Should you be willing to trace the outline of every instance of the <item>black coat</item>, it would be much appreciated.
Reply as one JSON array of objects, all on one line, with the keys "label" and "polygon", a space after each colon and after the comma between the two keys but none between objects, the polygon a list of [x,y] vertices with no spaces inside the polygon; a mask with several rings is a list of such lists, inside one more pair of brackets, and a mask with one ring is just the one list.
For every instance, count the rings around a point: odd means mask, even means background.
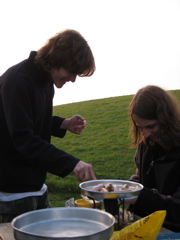
[{"label": "black coat", "polygon": [[135,157],[135,162],[137,167],[136,174],[131,177],[131,180],[139,182],[144,185],[144,188],[139,195],[138,199],[134,205],[130,206],[131,211],[133,211],[137,215],[144,217],[158,210],[166,210],[166,218],[163,226],[171,230],[176,232],[180,232],[180,147],[167,152],[161,148],[159,144],[149,147],[142,143],[138,147]]},{"label": "black coat", "polygon": [[59,137],[63,137],[67,131],[59,129],[64,118],[56,117],[52,117],[52,103],[54,92],[53,84],[49,74],[42,69],[38,65],[34,63],[36,52],[31,52],[29,58],[7,70],[0,78],[0,191],[15,193],[16,192],[21,192],[36,191],[40,190],[45,180],[47,172],[63,177],[64,177],[72,171],[79,160],[71,155],[61,150],[50,144],[51,135]]}]

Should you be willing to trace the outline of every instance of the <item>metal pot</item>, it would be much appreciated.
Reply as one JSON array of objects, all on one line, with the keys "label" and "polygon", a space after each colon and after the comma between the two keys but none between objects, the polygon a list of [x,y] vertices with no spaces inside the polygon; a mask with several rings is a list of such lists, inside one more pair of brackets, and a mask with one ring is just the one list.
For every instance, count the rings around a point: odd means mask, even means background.
[{"label": "metal pot", "polygon": [[109,240],[113,233],[114,225],[115,221],[114,217],[110,214],[106,212],[95,209],[87,208],[66,207],[64,208],[52,208],[34,211],[23,214],[15,218],[12,222],[12,226],[14,229],[14,235],[16,240],[45,240],[68,240],[72,239],[81,240]]}]

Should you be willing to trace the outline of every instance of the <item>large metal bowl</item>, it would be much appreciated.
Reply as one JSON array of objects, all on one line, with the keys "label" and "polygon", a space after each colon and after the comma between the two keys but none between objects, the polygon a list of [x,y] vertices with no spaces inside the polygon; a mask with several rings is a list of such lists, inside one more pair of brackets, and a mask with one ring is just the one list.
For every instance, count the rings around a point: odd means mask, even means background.
[{"label": "large metal bowl", "polygon": [[17,217],[13,220],[11,224],[14,229],[14,236],[16,240],[56,240],[70,240],[74,239],[79,240],[109,240],[113,233],[115,220],[113,216],[106,212],[95,209],[70,207],[66,207],[64,208],[52,208],[34,211],[23,214]]},{"label": "large metal bowl", "polygon": [[[140,184],[135,182],[123,180],[93,180],[91,181],[87,181],[80,184],[79,187],[80,187],[82,196],[84,196],[88,197],[92,199],[98,200],[111,199],[126,199],[124,200],[136,198],[139,194],[142,189],[143,189],[143,185]],[[130,191],[108,192],[93,191],[92,188],[100,184],[104,184],[105,185],[107,184],[110,183],[114,185],[116,185],[117,188],[121,189],[124,184],[127,184]]]}]

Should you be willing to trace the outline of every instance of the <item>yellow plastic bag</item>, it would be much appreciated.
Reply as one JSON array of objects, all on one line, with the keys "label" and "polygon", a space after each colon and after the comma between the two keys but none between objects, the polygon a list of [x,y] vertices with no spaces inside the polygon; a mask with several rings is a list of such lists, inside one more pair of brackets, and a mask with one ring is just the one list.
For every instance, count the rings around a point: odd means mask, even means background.
[{"label": "yellow plastic bag", "polygon": [[119,231],[115,231],[112,236],[110,240],[155,240],[159,232],[164,221],[166,215],[166,211],[164,210],[162,211],[157,211],[148,216],[141,219],[135,222]]}]

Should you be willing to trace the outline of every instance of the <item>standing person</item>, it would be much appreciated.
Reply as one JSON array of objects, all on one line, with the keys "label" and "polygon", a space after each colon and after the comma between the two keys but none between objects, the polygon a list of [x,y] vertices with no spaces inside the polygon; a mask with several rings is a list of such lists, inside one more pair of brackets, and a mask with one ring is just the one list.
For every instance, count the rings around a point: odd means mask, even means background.
[{"label": "standing person", "polygon": [[137,215],[144,217],[158,210],[166,210],[166,218],[163,226],[175,232],[180,232],[180,107],[175,97],[163,89],[157,86],[153,86],[149,85],[139,90],[135,95],[129,107],[129,112],[132,123],[132,135],[133,139],[132,146],[137,148],[135,156],[135,162],[137,169],[135,175],[131,176],[130,180],[138,182],[144,185],[144,189],[140,193],[137,199],[131,200],[127,203],[131,203],[129,209]]},{"label": "standing person", "polygon": [[83,181],[96,178],[91,164],[86,163],[75,157],[57,148],[50,143],[51,135],[61,138],[65,136],[66,130],[79,135],[87,123],[83,117],[76,115],[69,119],[62,118],[57,116],[52,117],[52,104],[54,92],[54,85],[58,88],[62,88],[65,83],[70,81],[75,82],[77,75],[81,77],[90,76],[95,72],[95,64],[93,55],[87,42],[76,30],[64,30],[48,40],[46,44],[36,52],[31,52],[29,58],[8,69],[0,78],[0,178],[0,222],[8,222],[18,215],[28,211],[49,207],[47,195],[47,186],[44,184],[47,172],[54,174],[60,177],[64,177],[73,172],[75,176]]}]

